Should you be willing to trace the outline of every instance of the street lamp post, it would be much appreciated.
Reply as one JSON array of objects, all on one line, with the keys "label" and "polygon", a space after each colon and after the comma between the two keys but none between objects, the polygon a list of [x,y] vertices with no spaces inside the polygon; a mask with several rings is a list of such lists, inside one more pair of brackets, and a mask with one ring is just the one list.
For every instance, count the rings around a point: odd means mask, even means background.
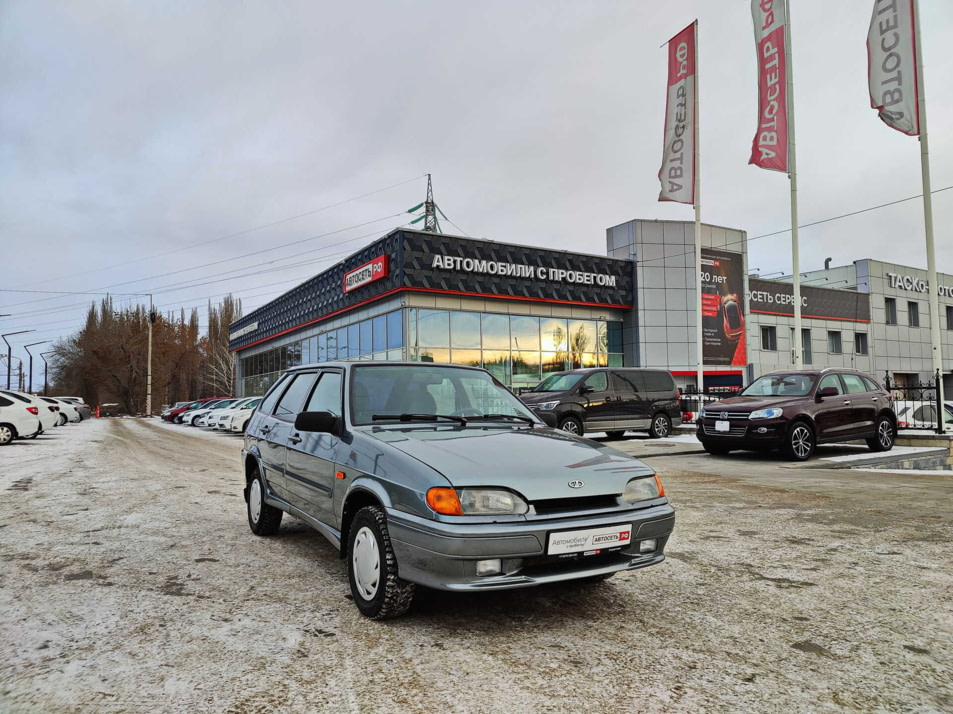
[{"label": "street lamp post", "polygon": [[48,343],[49,339],[45,341],[41,341],[25,345],[25,348],[30,358],[29,361],[29,380],[28,384],[27,393],[32,394],[33,382],[33,355],[29,352],[29,347]]},{"label": "street lamp post", "polygon": [[40,353],[41,360],[42,358],[44,362],[44,385],[43,396],[48,396],[48,363],[46,359],[46,355],[54,354],[51,350],[52,352]]},{"label": "street lamp post", "polygon": [[146,417],[152,417],[152,355],[153,325],[158,317],[153,306],[153,297],[149,293],[150,301],[150,308],[148,316],[148,336],[147,359],[147,384],[146,407]]},{"label": "street lamp post", "polygon": [[28,333],[36,331],[31,329],[32,330],[24,330],[0,335],[8,347],[7,356],[7,389],[9,390],[11,386],[11,371],[12,349],[6,338],[14,335]]}]

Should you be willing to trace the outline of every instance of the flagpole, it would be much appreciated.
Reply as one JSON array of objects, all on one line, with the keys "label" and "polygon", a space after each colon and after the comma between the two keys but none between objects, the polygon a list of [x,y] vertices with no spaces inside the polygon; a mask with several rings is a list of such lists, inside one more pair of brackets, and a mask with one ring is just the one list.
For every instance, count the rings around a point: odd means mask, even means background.
[{"label": "flagpole", "polygon": [[800,281],[797,184],[796,152],[794,110],[794,88],[791,34],[790,30],[791,22],[789,0],[785,0],[785,61],[787,98],[786,103],[786,114],[788,138],[788,163],[791,197],[792,248],[794,335],[792,339],[792,351],[794,359],[794,367],[797,371],[803,368],[802,353],[802,311]]},{"label": "flagpole", "polygon": [[694,24],[695,48],[694,89],[694,136],[693,140],[694,150],[693,160],[694,164],[694,229],[696,292],[696,317],[697,389],[699,393],[704,392],[704,371],[702,307],[702,271],[701,252],[702,248],[701,229],[700,166],[699,121],[699,81],[698,20]]},{"label": "flagpole", "polygon": [[938,286],[935,253],[928,137],[924,71],[920,25],[919,0],[913,0],[914,20],[914,42],[917,71],[917,86],[921,164],[928,273],[930,322],[934,375],[937,379],[938,433],[944,433],[944,411],[943,369],[939,309]]}]

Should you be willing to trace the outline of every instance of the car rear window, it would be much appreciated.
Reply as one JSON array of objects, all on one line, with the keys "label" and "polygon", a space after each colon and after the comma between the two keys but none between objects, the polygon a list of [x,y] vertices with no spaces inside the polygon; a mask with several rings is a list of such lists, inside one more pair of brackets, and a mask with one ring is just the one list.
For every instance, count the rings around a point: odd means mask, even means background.
[{"label": "car rear window", "polygon": [[31,403],[31,400],[26,397],[22,395],[11,392],[3,391],[3,395],[8,398],[16,399],[17,400],[28,403]]},{"label": "car rear window", "polygon": [[846,373],[841,375],[843,381],[846,387],[848,393],[863,393],[869,391],[865,383],[858,375]]},{"label": "car rear window", "polygon": [[861,376],[867,386],[869,391],[881,391],[881,387],[874,381],[866,376]]},{"label": "car rear window", "polygon": [[646,391],[674,391],[675,388],[674,381],[670,373],[662,371],[653,371],[647,370],[642,372],[644,382]]}]

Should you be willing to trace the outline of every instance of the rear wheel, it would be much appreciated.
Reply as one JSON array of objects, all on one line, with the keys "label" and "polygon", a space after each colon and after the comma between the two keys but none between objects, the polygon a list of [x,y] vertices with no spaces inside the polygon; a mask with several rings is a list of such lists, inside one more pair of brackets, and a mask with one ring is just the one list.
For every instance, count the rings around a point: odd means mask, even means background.
[{"label": "rear wheel", "polygon": [[58,414],[58,426],[62,426],[66,424],[68,420],[66,416],[62,414]]},{"label": "rear wheel", "polygon": [[665,413],[659,413],[654,416],[652,422],[649,432],[649,435],[653,438],[663,438],[669,435],[671,431],[671,420]]},{"label": "rear wheel", "polygon": [[881,416],[876,423],[876,432],[874,437],[866,440],[869,449],[874,452],[884,452],[888,451],[893,447],[896,435],[893,423],[887,416]]},{"label": "rear wheel", "polygon": [[0,445],[5,445],[11,442],[15,437],[15,433],[14,428],[10,426],[5,424],[0,424]]},{"label": "rear wheel", "polygon": [[357,512],[349,530],[347,563],[350,587],[354,602],[362,614],[371,619],[387,619],[402,615],[410,608],[416,585],[399,579],[397,560],[392,548],[384,512],[379,506],[366,506]]},{"label": "rear wheel", "polygon": [[796,461],[806,461],[813,453],[815,444],[813,431],[809,424],[802,421],[794,423],[789,430],[787,435],[784,449],[784,453],[787,458]]},{"label": "rear wheel", "polygon": [[283,511],[267,504],[264,499],[265,493],[264,483],[257,467],[252,474],[252,478],[248,485],[247,502],[248,522],[253,533],[260,536],[267,536],[275,534],[278,530],[282,519]]},{"label": "rear wheel", "polygon": [[581,435],[583,434],[583,427],[581,422],[577,417],[571,416],[566,416],[559,424],[559,428],[572,434]]},{"label": "rear wheel", "polygon": [[623,438],[625,434],[625,430],[616,430],[614,431],[609,431],[605,432],[607,437],[611,439],[619,439]]}]

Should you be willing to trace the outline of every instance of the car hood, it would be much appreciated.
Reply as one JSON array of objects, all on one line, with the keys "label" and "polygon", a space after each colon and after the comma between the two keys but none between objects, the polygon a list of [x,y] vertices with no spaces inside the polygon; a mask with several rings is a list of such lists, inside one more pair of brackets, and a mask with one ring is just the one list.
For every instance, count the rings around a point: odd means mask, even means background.
[{"label": "car hood", "polygon": [[[421,427],[368,429],[365,434],[418,460],[439,472],[455,487],[478,486],[501,486],[513,489],[530,500],[621,494],[628,480],[634,477],[654,474],[653,470],[641,461],[619,451],[554,429],[542,428],[504,428],[472,425],[465,427]],[[580,482],[585,485],[570,489],[569,482]]]},{"label": "car hood", "polygon": [[729,411],[751,411],[773,407],[781,407],[795,400],[803,400],[807,397],[774,397],[752,396],[738,396],[725,399],[715,402],[703,405],[706,412]]},{"label": "car hood", "polygon": [[565,391],[559,391],[557,392],[526,392],[520,395],[519,399],[528,405],[532,405],[555,401],[559,401],[568,396],[569,392]]}]

